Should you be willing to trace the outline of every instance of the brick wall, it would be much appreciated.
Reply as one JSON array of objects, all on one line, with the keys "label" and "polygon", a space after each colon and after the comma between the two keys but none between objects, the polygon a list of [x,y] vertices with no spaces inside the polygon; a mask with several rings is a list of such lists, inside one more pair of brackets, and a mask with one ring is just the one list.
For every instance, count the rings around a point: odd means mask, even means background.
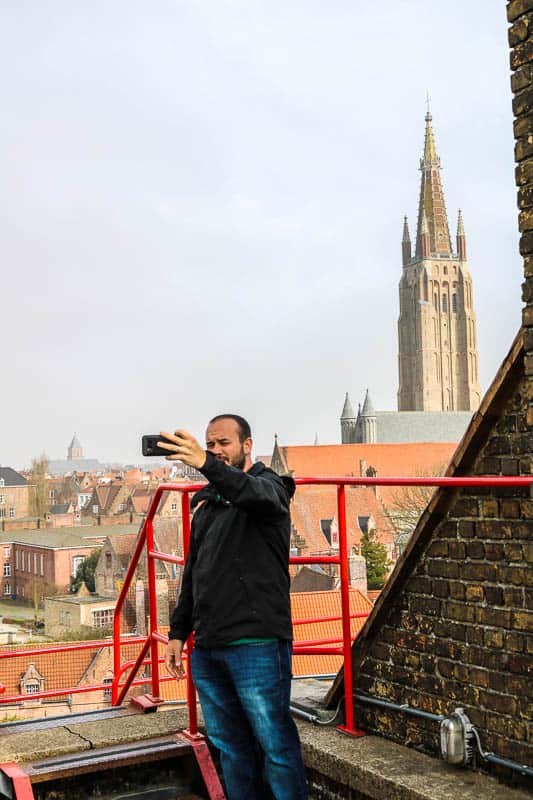
[{"label": "brick wall", "polygon": [[[533,499],[528,487],[521,488],[438,491],[354,648],[354,685],[356,690],[439,714],[447,714],[462,705],[479,731],[483,748],[517,762],[533,765]],[[533,38],[533,0],[513,0],[507,5],[514,101],[520,245],[525,265],[523,326],[454,459],[449,475],[533,475]],[[370,730],[434,753],[439,753],[438,724],[360,704],[356,709],[358,723]],[[480,762],[484,769],[502,772],[497,768]],[[508,772],[504,776],[514,780],[517,774]]]}]

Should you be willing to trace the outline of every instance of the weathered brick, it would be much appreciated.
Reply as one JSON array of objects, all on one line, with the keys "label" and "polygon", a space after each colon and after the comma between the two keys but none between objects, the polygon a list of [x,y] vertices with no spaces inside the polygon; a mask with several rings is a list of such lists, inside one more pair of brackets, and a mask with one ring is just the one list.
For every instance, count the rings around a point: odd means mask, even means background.
[{"label": "weathered brick", "polygon": [[511,77],[511,88],[514,93],[518,93],[533,82],[531,65],[525,65],[518,69]]},{"label": "weathered brick", "polygon": [[529,184],[533,182],[533,159],[529,159],[522,162],[516,167],[515,173],[515,177],[517,186],[523,186]]},{"label": "weathered brick", "polygon": [[511,23],[518,19],[522,15],[533,9],[533,0],[511,0],[507,6],[507,20]]},{"label": "weathered brick", "polygon": [[466,641],[467,633],[467,626],[448,620],[440,619],[435,622],[435,633],[438,639],[434,641],[433,646],[436,655],[448,658],[457,659],[462,659],[463,649],[460,643]]},{"label": "weathered brick", "polygon": [[476,536],[476,530],[474,522],[470,521],[463,520],[459,520],[457,524],[457,531],[459,538],[464,539],[468,539],[472,538]]},{"label": "weathered brick", "polygon": [[[533,206],[533,184],[519,188],[517,198],[519,208],[522,209],[528,208]],[[533,275],[533,266],[530,258],[528,263],[524,265],[524,273],[526,277]]]},{"label": "weathered brick", "polygon": [[482,586],[478,585],[470,585],[466,587],[466,600],[470,602],[482,602],[484,599],[484,590]]},{"label": "weathered brick", "polygon": [[507,587],[507,586],[503,588],[504,605],[509,607],[522,608],[524,605],[524,589],[521,587]]},{"label": "weathered brick", "polygon": [[479,606],[474,609],[475,613],[475,619],[479,624],[493,626],[499,628],[505,628],[509,629],[511,626],[511,611],[508,609],[495,609],[488,607],[479,607]]},{"label": "weathered brick", "polygon": [[[533,253],[533,232],[528,229],[522,233],[519,244],[519,250],[521,255],[525,256]],[[522,227],[520,230],[524,230]]]},{"label": "weathered brick", "polygon": [[416,576],[410,578],[406,585],[406,591],[423,594],[432,594],[432,583],[430,579],[426,577],[420,576]]},{"label": "weathered brick", "polygon": [[530,34],[530,15],[523,15],[517,19],[517,20],[508,30],[509,47],[514,47],[525,40]]},{"label": "weathered brick", "polygon": [[[466,554],[468,558],[475,559],[485,559],[485,546],[483,542],[478,540],[466,542]],[[503,545],[502,547],[502,556],[503,554]]]},{"label": "weathered brick", "polygon": [[507,434],[516,432],[517,422],[517,414],[507,414],[500,419],[496,424],[495,429],[498,434]]},{"label": "weathered brick", "polygon": [[[500,459],[493,457],[482,458],[480,465],[480,473],[487,475],[496,475],[500,474]],[[531,324],[533,327],[533,306],[531,309]],[[527,309],[524,309],[524,314],[525,314]]]},{"label": "weathered brick", "polygon": [[480,701],[486,709],[498,713],[512,715],[516,714],[517,708],[517,703],[514,698],[482,690],[480,693]]},{"label": "weathered brick", "polygon": [[533,41],[529,39],[517,45],[511,53],[511,70],[516,70],[520,67],[527,64],[533,60]]},{"label": "weathered brick", "polygon": [[484,551],[485,558],[490,561],[501,561],[504,557],[505,552],[503,543],[486,542],[482,543]]},{"label": "weathered brick", "polygon": [[506,649],[512,652],[523,652],[525,640],[523,635],[518,634],[511,632],[506,632],[504,638],[504,645]]},{"label": "weathered brick", "polygon": [[504,596],[503,589],[498,586],[485,586],[484,589],[485,598],[487,603],[494,606],[504,606]]},{"label": "weathered brick", "polygon": [[515,500],[510,500],[509,499],[501,501],[501,515],[505,518],[512,518],[516,519],[520,517],[521,510],[519,501]]},{"label": "weathered brick", "polygon": [[439,540],[437,539],[432,542],[428,549],[428,555],[438,557],[444,557],[448,556],[448,542],[445,540]]},{"label": "weathered brick", "polygon": [[[520,610],[522,611],[513,611],[512,618],[512,627],[516,630],[529,632],[533,632],[533,611]],[[533,664],[532,669],[533,671]]]},{"label": "weathered brick", "polygon": [[512,527],[510,523],[502,522],[498,520],[483,520],[476,523],[476,535],[480,538],[490,540],[494,539],[498,540],[507,538],[508,539],[512,539]]},{"label": "weathered brick", "polygon": [[476,618],[475,615],[477,609],[467,604],[453,601],[442,603],[442,615],[450,619],[461,622],[474,622]]},{"label": "weathered brick", "polygon": [[494,582],[497,578],[497,569],[496,565],[483,562],[476,562],[472,563],[466,562],[461,567],[461,578],[468,581],[487,581]]},{"label": "weathered brick", "polygon": [[529,655],[528,655],[514,653],[509,655],[507,662],[507,668],[510,672],[525,675],[533,675],[533,661]]},{"label": "weathered brick", "polygon": [[502,630],[492,629],[488,628],[484,630],[484,643],[486,647],[500,648],[503,647],[504,639],[504,635]]},{"label": "weathered brick", "polygon": [[[515,160],[519,162],[533,155],[533,135],[529,134],[517,140],[515,147]],[[521,220],[519,214],[519,231],[528,230],[532,227],[527,224],[527,219]]]},{"label": "weathered brick", "polygon": [[518,542],[506,542],[504,545],[504,556],[506,561],[509,562],[520,563],[523,559],[523,549],[522,545]]},{"label": "weathered brick", "polygon": [[526,542],[522,545],[523,557],[527,563],[533,563],[533,542]]},{"label": "weathered brick", "polygon": [[410,597],[409,602],[410,610],[415,613],[421,613],[425,615],[432,616],[439,615],[441,604],[439,599],[434,597],[418,596],[414,595]]},{"label": "weathered brick", "polygon": [[464,600],[465,598],[466,588],[464,584],[458,581],[449,581],[449,595],[452,599],[459,600]]},{"label": "weathered brick", "polygon": [[483,670],[477,667],[469,668],[468,674],[468,678],[472,684],[481,688],[489,688],[489,673],[485,670]]},{"label": "weathered brick", "polygon": [[482,645],[484,642],[484,630],[476,625],[468,626],[467,631],[467,635],[466,640],[469,644],[473,644]]},{"label": "weathered brick", "polygon": [[459,564],[454,561],[449,561],[442,559],[428,559],[427,566],[428,574],[435,577],[457,578],[459,575]]},{"label": "weathered brick", "polygon": [[482,499],[480,502],[480,506],[481,516],[486,517],[497,517],[499,513],[499,505],[497,500],[493,498],[488,499]]},{"label": "weathered brick", "polygon": [[456,502],[453,508],[452,512],[454,516],[463,517],[472,517],[477,518],[479,515],[479,507],[478,500],[472,498],[460,497]]},{"label": "weathered brick", "polygon": [[[533,131],[533,121],[528,114],[527,116],[524,117],[516,118],[513,123],[513,128],[515,139],[525,135],[529,132]],[[523,185],[527,184],[526,180]]]},{"label": "weathered brick", "polygon": [[450,593],[450,582],[446,580],[441,580],[437,579],[432,581],[432,592],[436,597],[441,598],[445,598],[449,597]]},{"label": "weathered brick", "polygon": [[450,558],[463,561],[466,556],[466,546],[464,542],[460,541],[449,541],[448,553]]},{"label": "weathered brick", "polygon": [[485,715],[487,720],[486,724],[489,731],[493,731],[509,738],[525,740],[527,733],[527,727],[524,723],[508,717],[495,714],[490,712]]}]

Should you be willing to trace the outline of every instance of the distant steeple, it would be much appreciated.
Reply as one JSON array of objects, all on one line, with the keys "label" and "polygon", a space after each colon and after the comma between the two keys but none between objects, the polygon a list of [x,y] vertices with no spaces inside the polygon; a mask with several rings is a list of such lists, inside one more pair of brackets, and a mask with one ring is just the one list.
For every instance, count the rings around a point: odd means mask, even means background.
[{"label": "distant steeple", "polygon": [[314,446],[318,446],[319,445],[319,441],[318,434],[319,433],[315,432]]},{"label": "distant steeple", "polygon": [[341,425],[341,442],[344,444],[353,443],[354,439],[356,424],[355,414],[347,391],[345,398],[344,404],[340,419]]},{"label": "distant steeple", "polygon": [[402,241],[402,260],[403,266],[407,266],[411,259],[411,243],[408,225],[408,221],[407,216],[404,216],[404,221]]},{"label": "distant steeple", "polygon": [[69,446],[67,452],[67,459],[70,460],[83,459],[83,449],[81,444],[75,433]]},{"label": "distant steeple", "polygon": [[458,214],[457,233],[456,238],[458,258],[462,261],[466,261],[467,257],[466,246],[466,239],[461,209],[460,208]]},{"label": "distant steeple", "polygon": [[377,439],[377,417],[367,388],[362,410],[360,416],[360,423],[361,441],[364,443],[375,443]]},{"label": "distant steeple", "polygon": [[437,153],[432,125],[432,117],[428,109],[425,119],[426,126],[425,130],[424,157],[420,160],[421,180],[418,217],[416,252],[416,257],[425,258],[422,254],[422,226],[424,213],[426,217],[429,235],[430,253],[451,256],[452,250],[444,198],[440,174],[440,159]]},{"label": "distant steeple", "polygon": [[346,394],[343,409],[341,415],[341,419],[355,419],[355,416],[352,404],[351,403],[348,392]]},{"label": "distant steeple", "polygon": [[289,474],[288,466],[285,458],[281,448],[278,443],[278,436],[276,432],[274,446],[270,465],[272,470],[280,475],[284,475]]}]

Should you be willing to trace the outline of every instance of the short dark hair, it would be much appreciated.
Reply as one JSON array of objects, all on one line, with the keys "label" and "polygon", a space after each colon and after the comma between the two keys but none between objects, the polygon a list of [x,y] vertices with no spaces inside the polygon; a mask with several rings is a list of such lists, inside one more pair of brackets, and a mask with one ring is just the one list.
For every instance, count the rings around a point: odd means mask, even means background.
[{"label": "short dark hair", "polygon": [[242,416],[230,413],[218,414],[210,420],[209,425],[223,419],[230,419],[236,421],[239,431],[239,439],[242,443],[246,439],[252,436],[250,425]]}]

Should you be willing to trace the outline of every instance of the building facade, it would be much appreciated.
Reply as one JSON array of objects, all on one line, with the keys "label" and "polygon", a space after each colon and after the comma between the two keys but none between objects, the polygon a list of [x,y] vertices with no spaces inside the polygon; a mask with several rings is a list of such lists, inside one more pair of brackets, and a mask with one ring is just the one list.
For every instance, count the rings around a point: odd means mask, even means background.
[{"label": "building facade", "polygon": [[407,216],[404,222],[402,249],[403,270],[399,286],[400,312],[398,323],[399,369],[398,411],[474,411],[479,407],[481,396],[478,374],[476,319],[474,310],[472,280],[467,266],[466,239],[462,217],[459,210],[455,252],[452,246],[440,173],[440,160],[436,148],[430,112],[426,116],[424,155],[420,162],[421,180],[415,253],[412,255]]}]

